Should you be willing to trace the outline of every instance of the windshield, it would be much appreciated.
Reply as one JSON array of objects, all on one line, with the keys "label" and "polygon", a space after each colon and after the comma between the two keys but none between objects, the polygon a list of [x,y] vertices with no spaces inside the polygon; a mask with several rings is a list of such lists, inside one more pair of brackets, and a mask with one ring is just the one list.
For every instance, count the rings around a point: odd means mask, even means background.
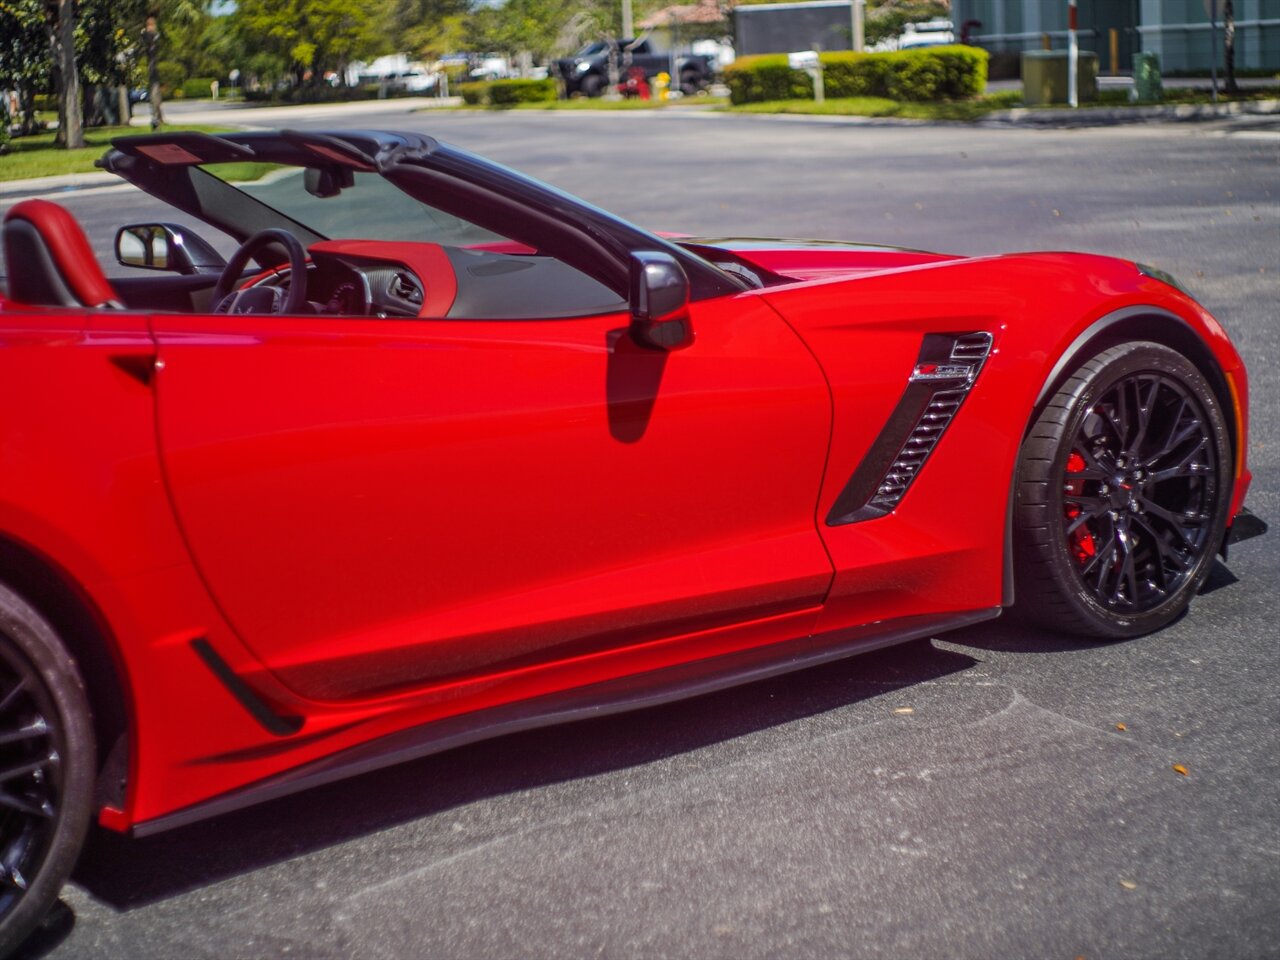
[{"label": "windshield", "polygon": [[[465,246],[506,241],[505,237],[412,198],[377,174],[358,172],[354,174],[354,185],[331,197],[321,198],[308,193],[304,186],[304,170],[300,167],[283,167],[272,170],[257,180],[235,182],[236,188],[289,218],[330,239],[355,239],[429,242],[446,245]],[[242,164],[206,164],[201,169],[224,180],[237,180]]]}]

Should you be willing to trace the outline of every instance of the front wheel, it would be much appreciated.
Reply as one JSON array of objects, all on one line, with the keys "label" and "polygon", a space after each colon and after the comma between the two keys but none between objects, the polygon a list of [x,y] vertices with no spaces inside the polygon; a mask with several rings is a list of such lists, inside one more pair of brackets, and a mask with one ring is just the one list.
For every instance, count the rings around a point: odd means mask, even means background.
[{"label": "front wheel", "polygon": [[48,622],[19,596],[0,585],[0,957],[8,956],[35,928],[56,899],[79,854],[91,815],[95,765],[93,736],[88,703],[75,663]]},{"label": "front wheel", "polygon": [[1052,629],[1098,637],[1135,637],[1163,627],[1182,614],[1207,576],[1224,534],[1229,506],[1232,460],[1223,411],[1204,375],[1182,355],[1158,343],[1134,342],[1109,348],[1081,365],[1048,403],[1024,441],[1018,469],[1014,538],[1016,599],[1019,612]]}]

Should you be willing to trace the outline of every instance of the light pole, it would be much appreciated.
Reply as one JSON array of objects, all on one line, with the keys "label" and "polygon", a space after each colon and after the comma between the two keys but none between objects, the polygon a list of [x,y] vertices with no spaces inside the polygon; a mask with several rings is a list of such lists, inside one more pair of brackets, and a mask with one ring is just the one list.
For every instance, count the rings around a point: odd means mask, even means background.
[{"label": "light pole", "polygon": [[629,40],[634,39],[634,30],[633,19],[632,0],[622,0],[621,10],[622,18],[622,37]]},{"label": "light pole", "polygon": [[1078,23],[1078,17],[1077,0],[1068,0],[1068,93],[1069,105],[1075,109],[1079,104],[1078,93],[1078,39],[1077,35]]}]

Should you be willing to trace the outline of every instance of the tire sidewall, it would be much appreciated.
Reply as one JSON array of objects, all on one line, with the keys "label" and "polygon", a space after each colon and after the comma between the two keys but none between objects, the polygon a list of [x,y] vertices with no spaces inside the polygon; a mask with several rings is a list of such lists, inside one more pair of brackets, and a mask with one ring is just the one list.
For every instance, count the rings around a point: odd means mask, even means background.
[{"label": "tire sidewall", "polygon": [[21,900],[0,922],[0,958],[14,951],[42,920],[72,870],[82,848],[91,817],[95,775],[95,745],[90,711],[82,680],[74,662],[49,623],[18,595],[0,584],[0,641],[25,659],[44,686],[40,696],[56,714],[62,736],[56,738],[63,774],[60,802],[42,863]]}]

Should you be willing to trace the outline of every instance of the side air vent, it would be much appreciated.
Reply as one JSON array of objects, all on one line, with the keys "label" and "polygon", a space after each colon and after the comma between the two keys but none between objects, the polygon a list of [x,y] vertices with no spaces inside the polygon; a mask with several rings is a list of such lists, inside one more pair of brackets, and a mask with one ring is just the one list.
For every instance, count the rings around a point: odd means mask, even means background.
[{"label": "side air vent", "polygon": [[927,334],[904,394],[868,454],[848,482],[827,516],[827,525],[842,525],[883,516],[896,509],[960,408],[990,352],[993,336],[985,331],[954,335]]}]

